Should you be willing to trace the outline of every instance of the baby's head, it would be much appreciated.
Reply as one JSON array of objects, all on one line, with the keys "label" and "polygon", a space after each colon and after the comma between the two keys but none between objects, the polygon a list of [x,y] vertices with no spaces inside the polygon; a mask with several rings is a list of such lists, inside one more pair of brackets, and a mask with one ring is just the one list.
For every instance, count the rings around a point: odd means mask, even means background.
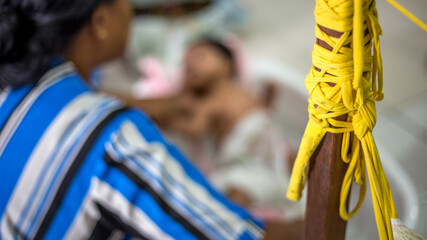
[{"label": "baby's head", "polygon": [[189,47],[185,57],[185,79],[187,87],[192,89],[203,88],[207,86],[211,86],[223,80],[228,81],[234,79],[237,74],[237,70],[234,53],[220,41],[208,38],[196,42]]}]

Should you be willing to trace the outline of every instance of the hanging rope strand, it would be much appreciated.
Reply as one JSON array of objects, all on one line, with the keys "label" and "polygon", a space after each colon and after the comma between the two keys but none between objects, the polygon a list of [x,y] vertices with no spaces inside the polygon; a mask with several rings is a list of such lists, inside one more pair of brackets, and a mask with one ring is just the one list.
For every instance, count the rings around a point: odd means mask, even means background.
[{"label": "hanging rope strand", "polygon": [[393,0],[385,0],[388,2],[399,11],[407,17],[417,25],[425,31],[427,32],[427,24],[423,22],[418,18],[406,9],[401,5],[395,1]]}]

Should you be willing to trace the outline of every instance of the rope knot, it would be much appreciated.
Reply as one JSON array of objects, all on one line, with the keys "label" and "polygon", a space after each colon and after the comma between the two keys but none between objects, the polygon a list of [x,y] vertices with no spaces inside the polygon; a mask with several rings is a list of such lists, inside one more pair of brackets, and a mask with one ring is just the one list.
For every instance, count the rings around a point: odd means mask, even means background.
[{"label": "rope knot", "polygon": [[[375,109],[370,106],[369,105],[374,102],[373,101],[369,101],[367,102],[361,106],[358,111],[355,111],[352,117],[352,122],[354,133],[357,137],[359,140],[364,138],[364,137],[368,131],[372,132],[376,122],[376,118]],[[374,111],[371,110],[373,109]]]}]

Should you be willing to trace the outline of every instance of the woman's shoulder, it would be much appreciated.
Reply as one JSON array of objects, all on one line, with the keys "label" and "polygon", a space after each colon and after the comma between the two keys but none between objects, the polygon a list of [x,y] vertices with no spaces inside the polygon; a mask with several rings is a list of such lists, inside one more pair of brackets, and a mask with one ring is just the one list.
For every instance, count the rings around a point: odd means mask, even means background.
[{"label": "woman's shoulder", "polygon": [[[105,121],[108,121],[104,128],[103,132],[105,133],[106,141],[111,142],[117,135],[121,135],[123,137],[133,137],[142,138],[148,142],[157,142],[165,145],[167,144],[161,132],[155,124],[143,111],[133,108],[131,108],[123,104],[114,111],[110,113],[110,116],[105,116]],[[117,100],[111,97],[111,101],[117,101]]]}]

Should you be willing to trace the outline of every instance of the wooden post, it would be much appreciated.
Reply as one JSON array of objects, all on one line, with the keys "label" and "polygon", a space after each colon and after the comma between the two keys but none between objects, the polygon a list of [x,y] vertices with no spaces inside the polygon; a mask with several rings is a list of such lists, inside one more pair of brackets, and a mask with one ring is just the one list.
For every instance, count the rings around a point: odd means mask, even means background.
[{"label": "wooden post", "polygon": [[[342,134],[327,133],[310,160],[308,174],[308,190],[305,221],[303,239],[308,240],[341,240],[345,239],[346,223],[339,215],[340,195],[343,179],[349,164],[344,163],[341,158],[341,150]],[[343,34],[319,25],[320,29],[331,36],[338,38]],[[317,38],[316,44],[328,50],[332,51],[333,47]],[[344,120],[346,116],[340,116],[337,120]],[[316,68],[316,70],[321,71],[321,69]]]},{"label": "wooden post", "polygon": [[339,202],[342,182],[348,165],[341,160],[340,153],[342,134],[337,134],[327,133],[310,161],[308,176],[308,191],[304,231],[304,240],[342,240],[345,238],[346,223],[339,215]]}]

